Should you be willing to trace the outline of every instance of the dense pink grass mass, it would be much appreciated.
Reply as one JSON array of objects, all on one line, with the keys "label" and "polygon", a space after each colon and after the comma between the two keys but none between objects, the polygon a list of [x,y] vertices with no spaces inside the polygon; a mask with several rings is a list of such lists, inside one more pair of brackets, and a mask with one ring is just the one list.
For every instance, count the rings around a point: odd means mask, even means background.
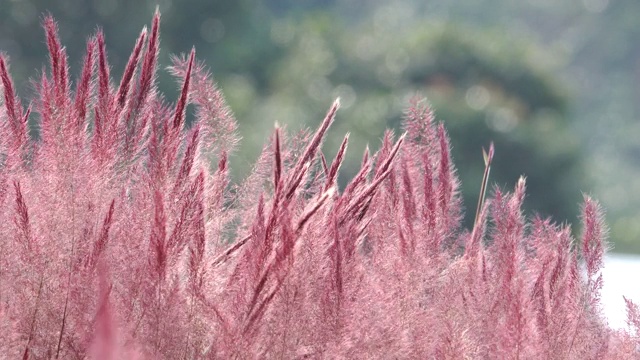
[{"label": "dense pink grass mass", "polygon": [[[89,38],[83,68],[75,83],[70,80],[67,58],[52,17],[44,20],[50,64],[34,84],[37,94],[26,109],[16,96],[5,56],[0,57],[3,104],[0,113],[0,354],[10,359],[205,359],[323,359],[628,359],[640,357],[640,309],[628,301],[629,330],[612,331],[602,317],[600,299],[605,233],[598,204],[586,197],[583,210],[584,235],[576,242],[567,227],[536,218],[527,224],[520,210],[525,194],[525,180],[519,181],[511,194],[497,190],[481,207],[473,230],[462,230],[458,185],[444,125],[436,123],[425,101],[415,100],[407,109],[402,137],[386,132],[379,152],[364,154],[360,171],[341,192],[336,181],[348,142],[347,135],[334,159],[326,159],[320,150],[326,133],[335,119],[339,101],[333,104],[316,132],[290,136],[276,127],[249,177],[237,186],[230,183],[228,157],[238,142],[237,125],[214,82],[193,55],[174,59],[170,70],[180,82],[181,92],[176,104],[168,104],[155,89],[160,19],[155,15],[150,30],[141,32],[118,84],[111,77],[102,33]],[[196,121],[188,127],[184,122],[187,106],[194,108]],[[28,119],[37,120],[37,131],[30,130]]]}]

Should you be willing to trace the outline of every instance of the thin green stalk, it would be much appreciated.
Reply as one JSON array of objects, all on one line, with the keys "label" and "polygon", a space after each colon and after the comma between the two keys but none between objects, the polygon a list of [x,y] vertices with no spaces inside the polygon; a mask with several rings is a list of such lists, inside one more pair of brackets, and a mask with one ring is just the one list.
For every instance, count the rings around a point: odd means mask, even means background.
[{"label": "thin green stalk", "polygon": [[480,214],[484,205],[486,193],[487,189],[491,165],[494,153],[494,147],[493,142],[491,142],[488,154],[483,147],[482,149],[485,167],[478,201],[474,223],[474,230],[479,220]]}]

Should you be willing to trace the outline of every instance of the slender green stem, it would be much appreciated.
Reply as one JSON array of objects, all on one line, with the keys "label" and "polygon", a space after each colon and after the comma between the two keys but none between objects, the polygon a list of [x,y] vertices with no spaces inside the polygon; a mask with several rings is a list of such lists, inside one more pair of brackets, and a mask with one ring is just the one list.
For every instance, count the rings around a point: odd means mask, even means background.
[{"label": "slender green stem", "polygon": [[483,155],[485,167],[478,201],[474,223],[474,229],[479,221],[480,214],[484,205],[486,193],[487,189],[491,165],[494,153],[494,147],[493,142],[490,145],[488,154],[483,147]]}]

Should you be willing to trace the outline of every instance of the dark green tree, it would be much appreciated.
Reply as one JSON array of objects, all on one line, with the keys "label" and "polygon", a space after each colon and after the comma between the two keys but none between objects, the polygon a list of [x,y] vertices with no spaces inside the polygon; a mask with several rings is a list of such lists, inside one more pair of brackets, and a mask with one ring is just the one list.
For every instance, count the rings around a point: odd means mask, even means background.
[{"label": "dark green tree", "polygon": [[[532,43],[512,38],[497,30],[468,28],[442,24],[415,25],[405,28],[401,19],[386,19],[341,26],[329,13],[315,13],[296,24],[296,35],[290,46],[288,55],[275,67],[271,88],[279,90],[267,96],[265,108],[273,110],[270,117],[293,124],[302,121],[310,125],[320,117],[331,97],[342,96],[345,108],[337,125],[339,132],[351,131],[350,157],[345,164],[355,167],[366,142],[376,148],[384,127],[391,126],[397,128],[402,115],[402,103],[417,93],[426,94],[433,105],[437,119],[444,121],[452,137],[453,153],[462,181],[465,206],[474,210],[482,176],[483,166],[481,149],[494,140],[497,150],[491,182],[503,187],[515,183],[520,175],[528,176],[529,194],[528,205],[559,222],[575,220],[575,205],[581,198],[580,189],[587,189],[580,153],[580,142],[568,125],[566,91],[548,69],[533,60],[548,55]],[[468,211],[467,225],[473,219],[473,211]],[[353,173],[347,167],[346,178]],[[335,143],[327,148],[337,148]]]}]

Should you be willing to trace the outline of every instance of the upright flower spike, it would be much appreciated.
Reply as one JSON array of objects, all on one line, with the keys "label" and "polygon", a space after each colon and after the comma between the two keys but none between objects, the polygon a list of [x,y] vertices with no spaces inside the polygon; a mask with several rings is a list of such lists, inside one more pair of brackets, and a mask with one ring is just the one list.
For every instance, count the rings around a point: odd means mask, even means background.
[{"label": "upright flower spike", "polygon": [[280,194],[282,186],[282,182],[281,178],[282,176],[282,168],[283,164],[282,163],[281,149],[280,138],[280,128],[276,125],[274,137],[274,185],[273,183],[274,188],[275,198],[277,199]]},{"label": "upright flower spike", "polygon": [[151,31],[141,71],[138,88],[138,91],[134,107],[134,113],[138,113],[145,104],[153,89],[156,75],[157,60],[159,49],[159,36],[160,14],[156,8],[156,12],[153,18],[152,23]]},{"label": "upright flower spike", "polygon": [[193,168],[198,150],[200,139],[200,130],[199,125],[195,125],[190,132],[180,168],[180,169],[176,177],[173,194],[178,197],[178,189],[184,188],[191,173]]},{"label": "upright flower spike", "polygon": [[1,142],[7,146],[8,165],[21,164],[26,154],[28,142],[28,121],[31,110],[31,105],[27,110],[23,112],[21,103],[15,91],[14,85],[8,71],[8,67],[4,56],[0,53],[0,80],[2,81],[4,106],[7,118],[8,131],[3,134],[5,138]]},{"label": "upright flower spike", "polygon": [[57,98],[57,106],[62,109],[66,109],[69,104],[69,89],[68,66],[68,59],[65,48],[61,48],[59,51],[59,59],[60,61],[58,79],[59,83],[56,88]]},{"label": "upright flower spike", "polygon": [[33,250],[32,228],[28,208],[22,193],[20,184],[18,181],[14,181],[14,188],[16,195],[16,201],[15,210],[16,216],[14,222],[18,231],[18,239],[29,253]]},{"label": "upright flower spike", "polygon": [[434,124],[435,117],[431,108],[424,98],[415,97],[410,100],[408,109],[405,113],[403,123],[403,127],[408,135],[408,138],[411,144],[418,147],[425,147],[428,149],[436,145],[436,130]]},{"label": "upright flower spike", "polygon": [[60,74],[62,73],[61,68],[61,54],[62,48],[58,36],[58,30],[57,25],[51,14],[45,16],[43,24],[46,34],[46,40],[49,53],[51,71],[53,82],[57,91],[61,91],[61,81]]},{"label": "upright flower spike", "polygon": [[98,53],[98,79],[97,102],[95,113],[93,137],[93,144],[94,156],[97,158],[105,158],[107,154],[114,145],[113,142],[116,138],[113,115],[113,112],[110,83],[110,73],[105,46],[104,36],[102,32],[98,31],[96,38]]},{"label": "upright flower spike", "polygon": [[329,170],[328,170],[326,179],[325,190],[332,186],[336,180],[341,165],[344,159],[348,143],[349,138],[349,134],[347,133],[344,138],[334,159]]},{"label": "upright flower spike", "polygon": [[422,163],[424,168],[423,185],[424,203],[422,209],[422,219],[426,222],[427,228],[431,232],[435,231],[436,221],[436,207],[437,201],[434,186],[434,173],[431,166],[431,157],[428,151],[422,151]]},{"label": "upright flower spike", "polygon": [[176,106],[175,113],[173,121],[173,125],[174,129],[180,130],[184,123],[185,116],[185,112],[188,101],[189,87],[195,54],[195,49],[192,49],[190,55],[188,64],[187,71],[184,77],[184,81],[181,93],[178,102]]},{"label": "upright flower spike", "polygon": [[444,219],[448,218],[450,210],[449,208],[453,193],[453,187],[451,175],[450,154],[449,144],[443,124],[439,124],[437,135],[440,147],[440,159],[438,173],[439,189],[438,187],[440,211],[442,212]]},{"label": "upright flower spike", "polygon": [[300,183],[305,174],[310,162],[311,162],[323,140],[327,131],[335,119],[336,113],[340,106],[340,99],[337,98],[329,110],[321,124],[301,156],[293,170],[289,179],[288,180],[288,187],[286,188],[285,197],[287,200],[291,198],[294,192]]},{"label": "upright flower spike", "polygon": [[599,300],[603,282],[601,271],[604,266],[604,255],[606,248],[606,235],[607,231],[604,225],[602,213],[599,203],[587,196],[585,196],[582,214],[583,232],[581,239],[581,249],[587,272],[589,292],[588,292],[591,305],[595,305]]},{"label": "upright flower spike", "polygon": [[105,47],[105,43],[104,34],[100,31],[96,34],[96,39],[98,50],[98,101],[101,111],[106,116],[111,115],[107,113],[111,110],[110,95],[110,69],[107,60],[107,55]]},{"label": "upright flower spike", "polygon": [[148,28],[144,27],[137,40],[135,44],[134,48],[123,73],[121,81],[117,94],[117,100],[120,107],[123,108],[129,94],[133,79],[136,68],[138,66],[143,45],[147,35],[147,29]]},{"label": "upright flower spike", "polygon": [[162,195],[159,190],[155,190],[153,200],[155,210],[154,211],[153,225],[151,230],[150,241],[149,240],[151,258],[149,260],[149,265],[151,270],[157,277],[158,281],[162,281],[166,278],[167,258],[167,253],[166,224],[167,220],[164,205],[164,200]]},{"label": "upright flower spike", "polygon": [[401,164],[402,186],[403,191],[402,193],[404,216],[407,220],[414,219],[416,218],[416,200],[414,197],[415,192],[413,188],[414,186],[412,181],[412,177],[410,172],[413,166],[408,158],[408,155],[404,154],[401,158]]},{"label": "upright flower spike", "polygon": [[626,307],[627,317],[627,325],[632,329],[635,340],[638,345],[640,345],[640,309],[637,304],[636,304],[628,298],[624,297]]},{"label": "upright flower spike", "polygon": [[86,131],[85,126],[85,121],[87,113],[87,108],[89,104],[91,81],[95,65],[95,53],[96,43],[95,39],[91,39],[87,42],[86,51],[83,64],[83,68],[77,85],[75,97],[75,107],[77,114],[75,128],[79,131]]},{"label": "upright flower spike", "polygon": [[3,89],[4,95],[4,103],[7,115],[12,128],[16,129],[12,131],[17,135],[21,134],[20,133],[19,124],[18,118],[19,120],[17,105],[16,96],[13,85],[13,82],[8,72],[5,57],[0,53],[0,76],[2,80]]},{"label": "upright flower spike", "polygon": [[194,233],[194,238],[189,247],[189,262],[188,262],[190,278],[190,285],[194,294],[201,296],[203,284],[203,273],[205,269],[203,262],[205,258],[206,244],[207,240],[205,230],[204,198],[204,182],[205,176],[203,171],[200,171],[197,176],[193,187],[198,191],[197,196],[199,201],[194,202],[196,207],[193,215]]},{"label": "upright flower spike", "polygon": [[363,217],[367,210],[370,202],[379,185],[391,174],[393,170],[390,166],[402,145],[404,138],[403,134],[398,140],[387,157],[382,163],[379,169],[379,172],[370,184],[360,191],[352,195],[352,199],[345,211],[345,216],[342,221],[344,221],[348,218],[354,218],[359,220]]}]

